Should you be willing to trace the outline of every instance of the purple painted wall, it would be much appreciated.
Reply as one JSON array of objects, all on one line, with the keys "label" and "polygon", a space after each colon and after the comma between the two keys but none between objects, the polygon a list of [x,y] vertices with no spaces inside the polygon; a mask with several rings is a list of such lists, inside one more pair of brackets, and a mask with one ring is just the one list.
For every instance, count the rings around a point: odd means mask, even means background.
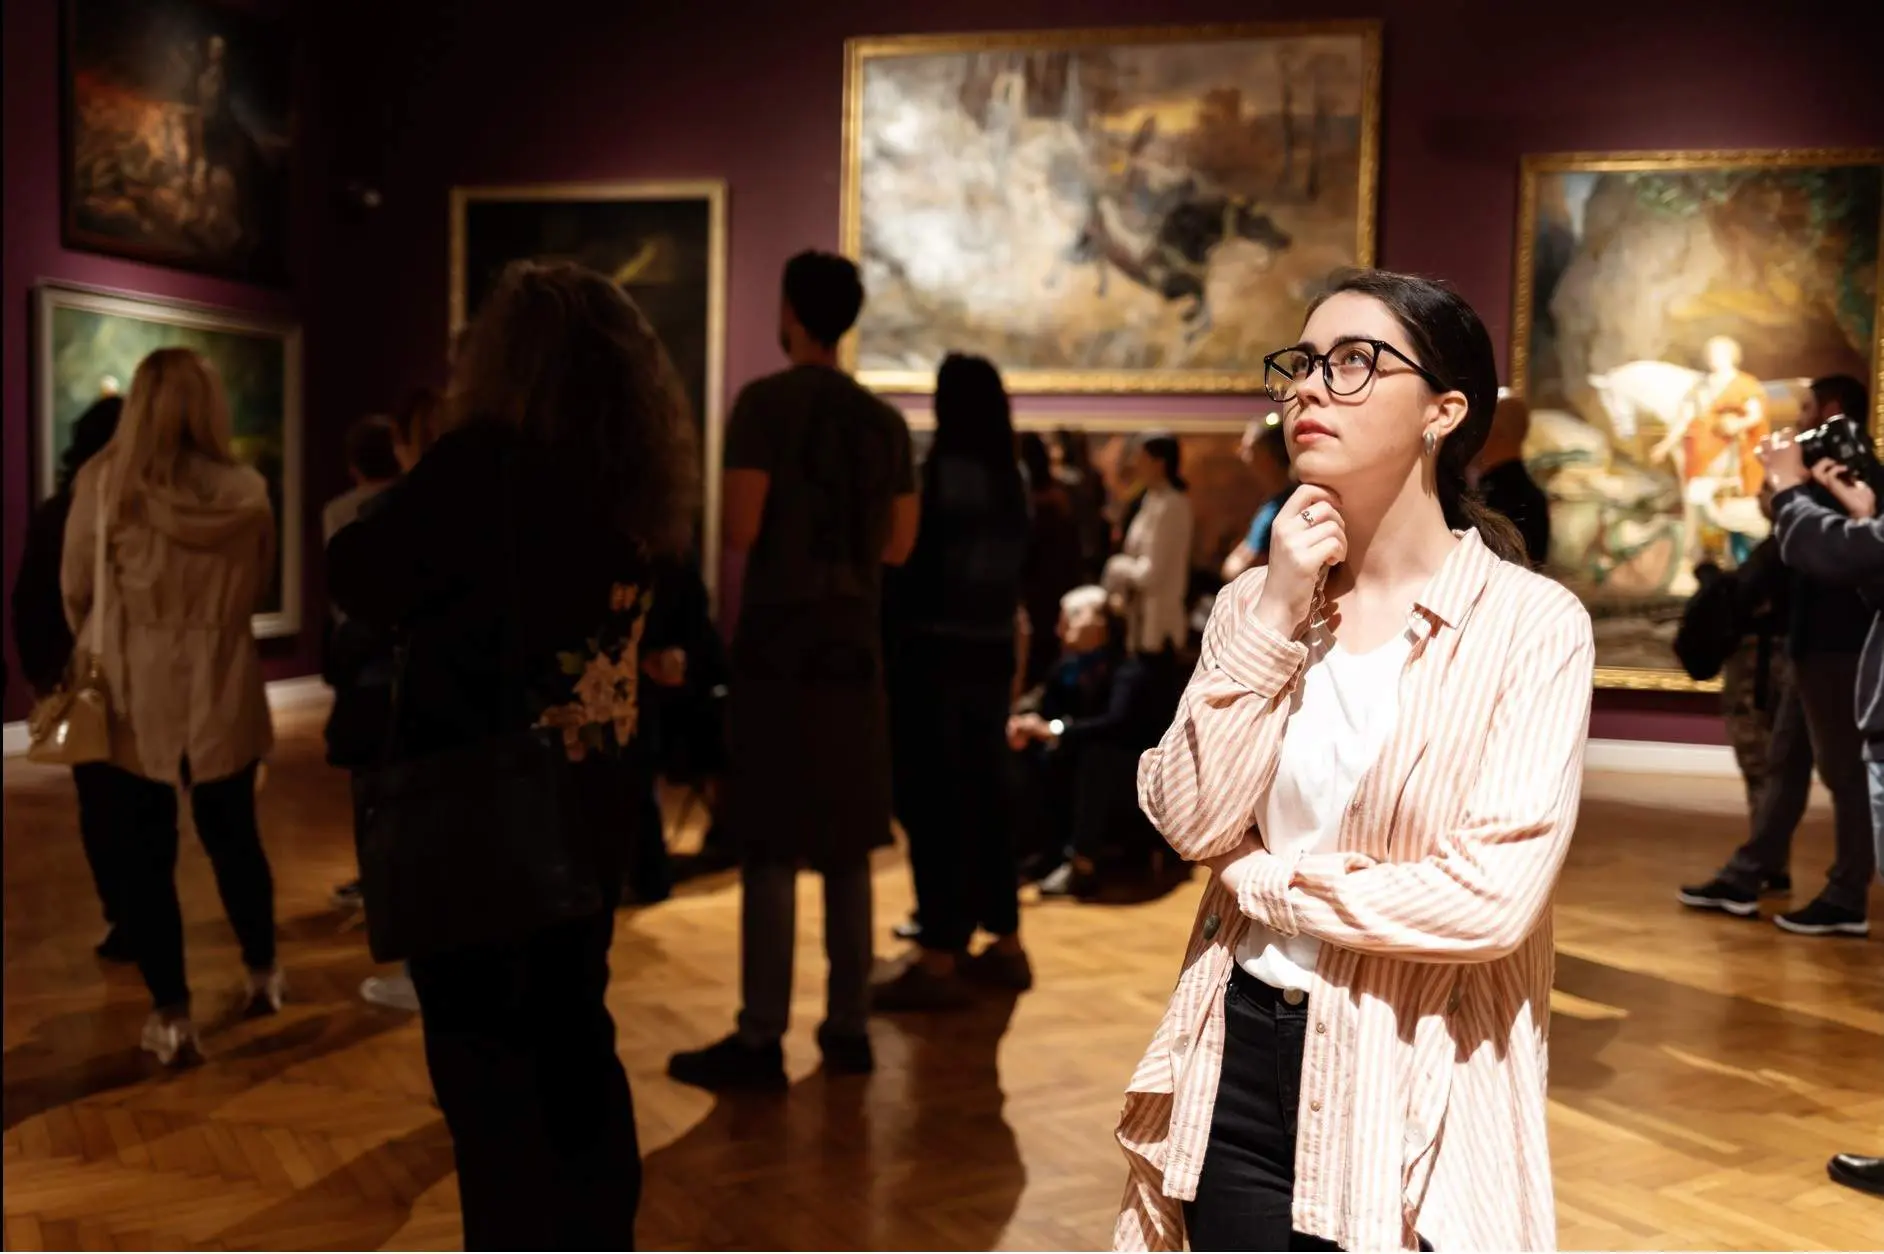
[{"label": "purple painted wall", "polygon": [[[384,193],[374,213],[314,213],[303,312],[308,327],[309,415],[322,414],[329,444],[347,415],[386,405],[411,383],[436,377],[446,344],[447,191],[454,183],[720,177],[730,185],[728,392],[775,366],[776,273],[794,250],[837,243],[843,41],[847,36],[954,30],[1352,17],[1384,19],[1383,137],[1378,252],[1382,264],[1449,277],[1475,302],[1501,346],[1508,335],[1518,160],[1524,152],[1615,149],[1850,146],[1884,143],[1874,63],[1884,24],[1873,6],[1806,0],[1776,19],[1770,7],[1669,0],[1653,5],[1602,0],[1529,9],[1502,0],[1330,2],[1312,11],[1259,0],[961,0],[949,6],[835,0],[787,9],[737,2],[680,5],[478,0],[326,0],[308,15],[323,126],[315,159],[324,205],[338,204],[332,188],[357,177]],[[14,16],[52,0],[10,1],[7,18],[7,558],[17,542],[14,482],[25,407],[24,291],[34,272],[58,266],[50,18]],[[1606,693],[1599,694],[1596,735],[1707,742],[1722,739],[1710,697]],[[1083,412],[1237,412],[1234,401],[1085,398],[1063,404]],[[338,472],[311,421],[308,465]],[[12,191],[16,177],[38,183],[28,210]],[[15,215],[38,243],[14,253]]]},{"label": "purple painted wall", "polygon": [[[31,448],[33,424],[32,289],[43,281],[75,283],[289,318],[305,313],[294,288],[261,288],[61,247],[60,186],[59,3],[55,0],[7,0],[4,19],[4,306],[0,313],[0,347],[4,360],[3,424],[0,433],[5,478],[1,480],[5,589],[9,597],[32,503]],[[297,637],[263,641],[264,671],[270,679],[301,675],[317,669],[317,631],[305,628]],[[5,610],[5,654],[9,674],[4,717],[21,718],[30,702],[14,656],[9,604]],[[318,484],[333,485],[332,467],[310,457],[303,529],[318,544]],[[323,611],[313,578],[317,547],[304,554],[304,624],[319,624]],[[310,454],[323,440],[318,416],[303,404]]]}]

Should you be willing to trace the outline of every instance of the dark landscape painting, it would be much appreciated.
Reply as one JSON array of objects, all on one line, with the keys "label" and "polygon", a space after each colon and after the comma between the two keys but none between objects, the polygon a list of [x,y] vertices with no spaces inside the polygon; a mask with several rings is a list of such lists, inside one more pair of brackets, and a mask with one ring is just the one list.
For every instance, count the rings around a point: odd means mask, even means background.
[{"label": "dark landscape painting", "polygon": [[[710,553],[717,516],[717,459],[710,441],[717,436],[723,335],[724,187],[717,183],[634,184],[456,188],[452,206],[452,323],[454,330],[472,319],[508,264],[514,261],[571,262],[612,278],[634,299],[662,340],[684,386],[703,458],[703,509],[694,532],[704,555]],[[716,562],[704,564],[711,582]]]},{"label": "dark landscape painting", "polygon": [[293,35],[287,18],[271,8],[209,0],[65,0],[65,234],[67,245],[262,282],[281,283],[288,277],[289,193],[293,144]]}]

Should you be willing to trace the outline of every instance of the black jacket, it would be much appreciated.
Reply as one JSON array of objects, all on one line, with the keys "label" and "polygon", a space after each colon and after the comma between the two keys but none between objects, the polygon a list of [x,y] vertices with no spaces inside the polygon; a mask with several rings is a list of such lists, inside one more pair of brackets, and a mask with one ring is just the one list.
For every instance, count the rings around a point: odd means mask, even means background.
[{"label": "black jacket", "polygon": [[64,675],[76,642],[64,614],[60,577],[65,528],[72,502],[70,491],[62,491],[38,505],[30,516],[26,541],[11,598],[13,631],[23,674],[35,691],[42,694],[57,686]]},{"label": "black jacket", "polygon": [[1855,521],[1825,505],[1802,487],[1780,493],[1774,500],[1775,529],[1784,562],[1809,581],[1823,581],[1823,586],[1863,596],[1873,608],[1862,651],[1855,700],[1858,726],[1866,741],[1865,758],[1884,762],[1884,615],[1877,611],[1884,608],[1884,520]]},{"label": "black jacket", "polygon": [[443,436],[406,478],[381,494],[370,511],[334,536],[327,553],[329,594],[349,618],[375,629],[397,632],[407,652],[400,683],[397,756],[412,756],[467,745],[522,729],[568,689],[559,654],[582,651],[610,604],[612,583],[648,587],[649,567],[640,554],[613,536],[597,504],[585,506],[570,490],[570,476],[552,453],[497,422],[472,422]]}]

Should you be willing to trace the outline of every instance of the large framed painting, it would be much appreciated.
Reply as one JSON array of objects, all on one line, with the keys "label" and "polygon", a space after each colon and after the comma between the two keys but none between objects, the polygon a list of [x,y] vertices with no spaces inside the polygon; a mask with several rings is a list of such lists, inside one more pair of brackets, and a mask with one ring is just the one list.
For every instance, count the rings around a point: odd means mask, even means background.
[{"label": "large framed painting", "polygon": [[866,38],[848,42],[842,214],[842,246],[859,261],[870,298],[846,350],[863,383],[886,391],[931,392],[936,365],[951,350],[993,359],[1017,392],[1256,392],[1262,355],[1297,338],[1305,305],[1332,271],[1373,261],[1381,32],[1375,21]]},{"label": "large framed painting", "polygon": [[[1114,552],[1121,537],[1125,513],[1136,494],[1127,469],[1133,439],[1140,434],[1155,431],[1175,435],[1180,447],[1180,469],[1186,480],[1195,518],[1191,559],[1192,583],[1200,600],[1220,587],[1223,562],[1248,533],[1252,519],[1265,502],[1260,485],[1239,453],[1247,421],[1233,416],[1217,417],[1051,413],[1017,414],[1013,423],[1019,434],[1036,433],[1047,440],[1050,456],[1056,465],[1069,461],[1088,464],[1104,488],[1102,512],[1114,530]],[[912,406],[904,411],[918,464],[927,457],[936,427],[932,410]]]},{"label": "large framed painting", "polygon": [[1879,343],[1879,251],[1884,222],[1884,151],[1721,151],[1529,156],[1523,161],[1516,267],[1512,383],[1535,412],[1525,460],[1551,501],[1551,572],[1582,597],[1595,619],[1600,686],[1681,689],[1697,687],[1676,666],[1671,644],[1699,561],[1731,567],[1770,532],[1759,501],[1762,473],[1752,451],[1763,434],[1795,422],[1810,379],[1835,374],[1853,375],[1872,391],[1874,430],[1884,414]]},{"label": "large framed painting", "polygon": [[702,454],[702,509],[694,533],[708,590],[716,590],[720,528],[719,482],[725,322],[726,190],[723,181],[696,181],[455,188],[451,194],[450,323],[454,336],[475,314],[507,264],[517,260],[570,261],[614,278],[634,298],[661,338],[686,388]]},{"label": "large framed painting", "polygon": [[301,527],[302,502],[301,335],[297,326],[227,311],[87,289],[47,285],[36,290],[37,405],[34,438],[34,489],[36,500],[51,495],[76,420],[101,396],[128,391],[137,365],[152,351],[173,346],[193,349],[209,361],[222,381],[228,401],[236,455],[266,478],[277,529],[277,558],[253,622],[257,637],[294,636],[302,626]]},{"label": "large framed painting", "polygon": [[67,246],[120,255],[257,282],[281,284],[287,280],[293,143],[294,32],[285,8],[225,0],[64,0],[63,130],[64,236]]}]

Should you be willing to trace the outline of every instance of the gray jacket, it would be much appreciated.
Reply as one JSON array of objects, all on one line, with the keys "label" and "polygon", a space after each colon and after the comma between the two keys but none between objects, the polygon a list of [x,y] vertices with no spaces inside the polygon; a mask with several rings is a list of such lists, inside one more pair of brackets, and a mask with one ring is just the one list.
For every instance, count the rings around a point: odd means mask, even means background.
[{"label": "gray jacket", "polygon": [[[1884,519],[1856,521],[1817,502],[1802,486],[1779,493],[1772,505],[1782,561],[1791,569],[1826,583],[1856,587],[1874,610],[1884,610]],[[1861,655],[1855,701],[1858,727],[1865,739],[1865,758],[1871,761],[1884,761],[1884,611],[1874,615]]]}]

